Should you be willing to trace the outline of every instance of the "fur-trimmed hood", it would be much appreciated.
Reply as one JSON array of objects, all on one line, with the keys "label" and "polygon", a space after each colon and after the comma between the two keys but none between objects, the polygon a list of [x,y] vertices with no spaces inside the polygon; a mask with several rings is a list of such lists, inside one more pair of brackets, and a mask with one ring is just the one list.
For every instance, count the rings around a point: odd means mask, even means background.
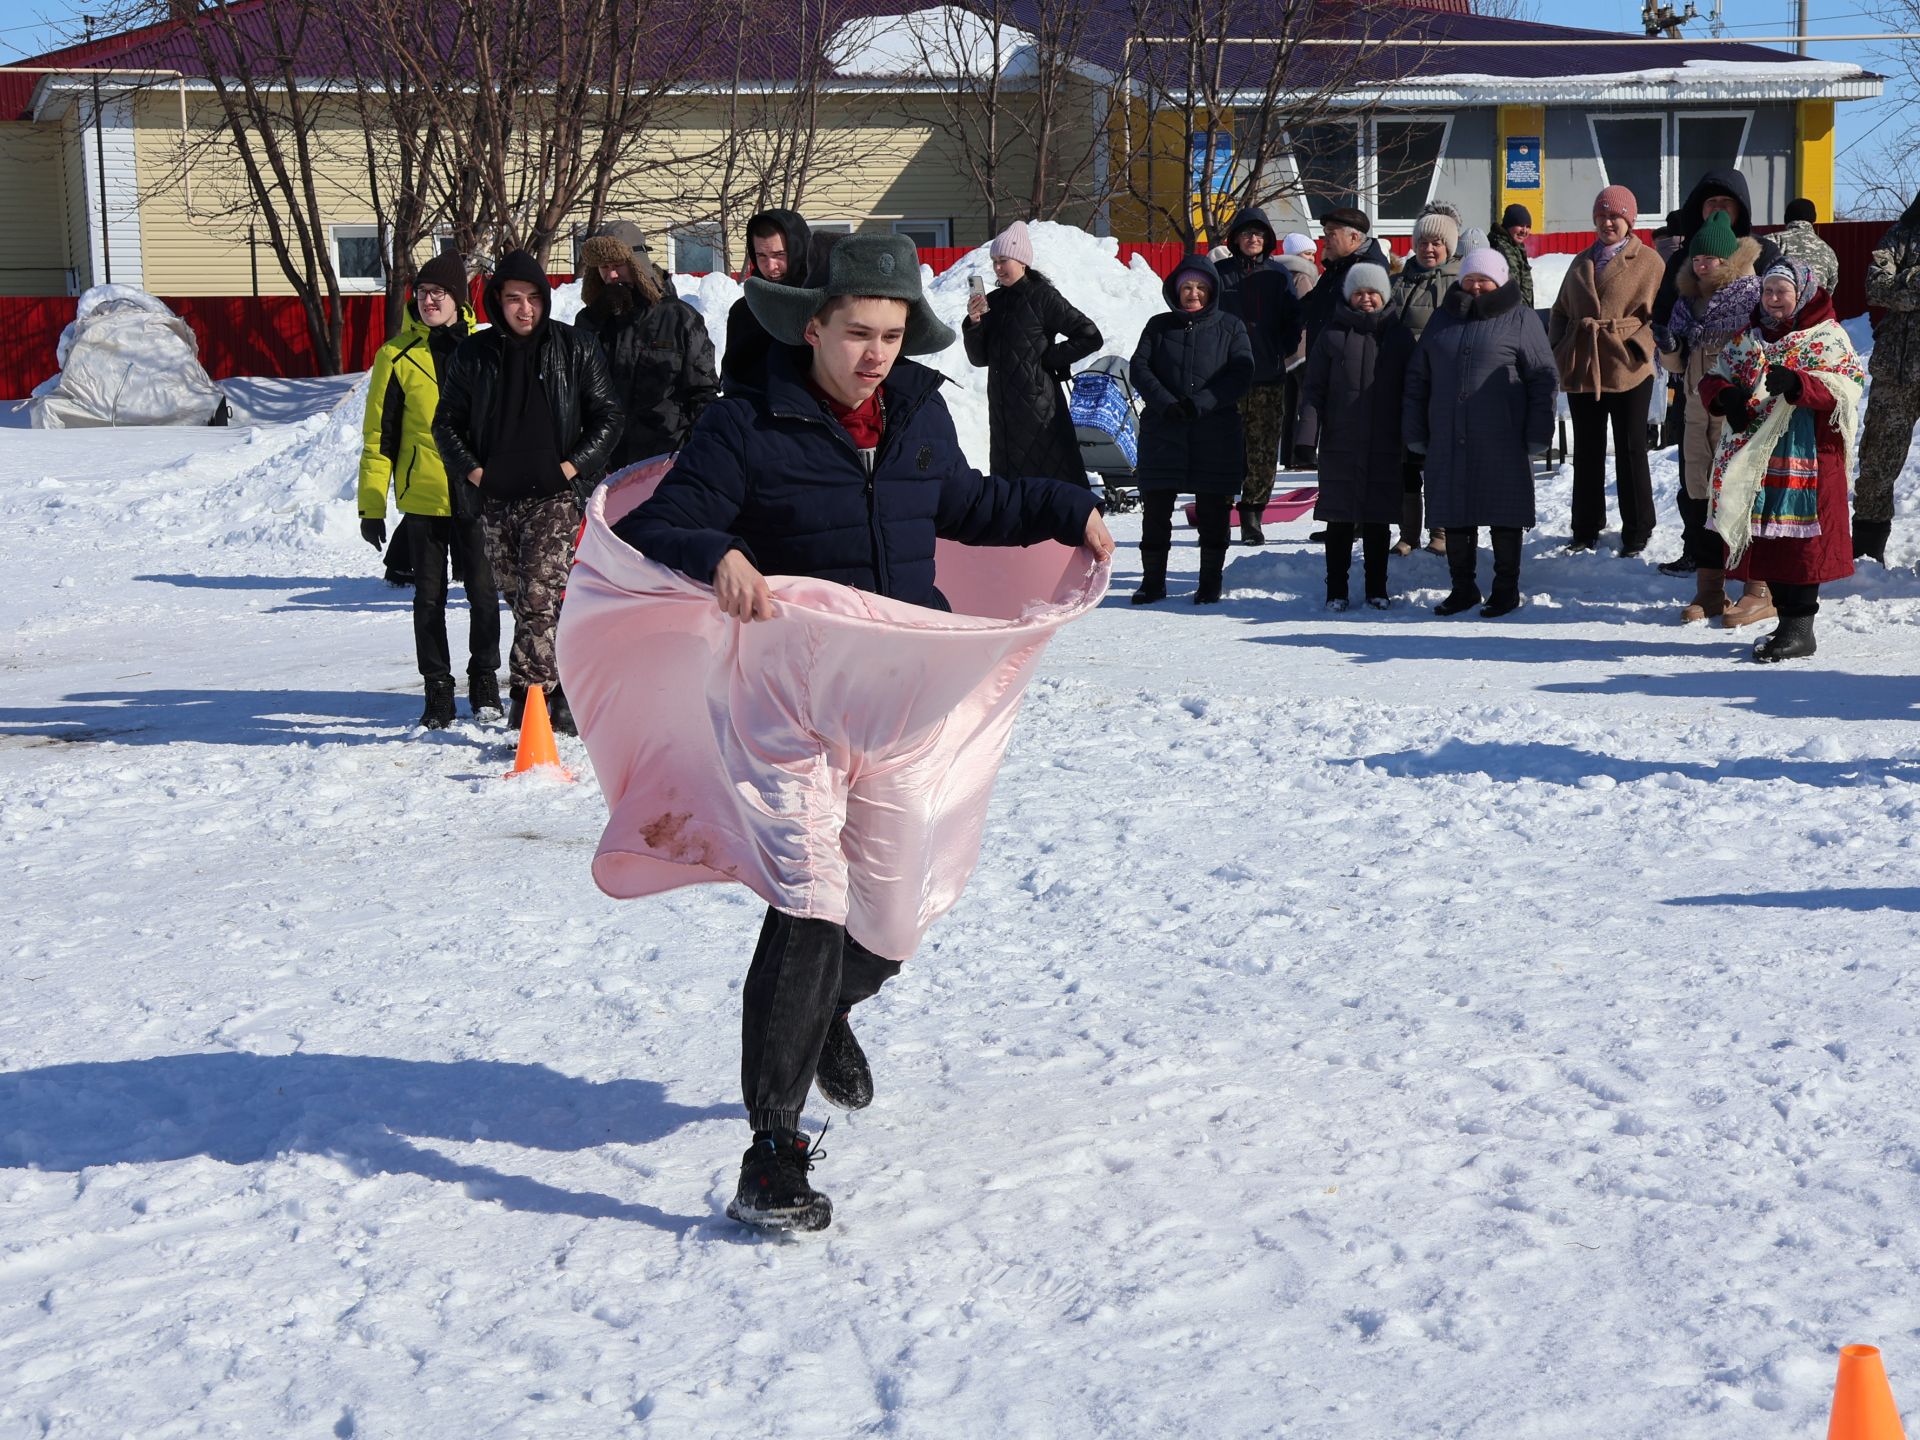
[{"label": "fur-trimmed hood", "polygon": [[1679,293],[1688,300],[1709,299],[1728,284],[1736,280],[1756,276],[1758,263],[1762,253],[1759,241],[1751,236],[1739,238],[1733,253],[1708,282],[1695,275],[1690,258],[1679,274],[1675,283]]}]

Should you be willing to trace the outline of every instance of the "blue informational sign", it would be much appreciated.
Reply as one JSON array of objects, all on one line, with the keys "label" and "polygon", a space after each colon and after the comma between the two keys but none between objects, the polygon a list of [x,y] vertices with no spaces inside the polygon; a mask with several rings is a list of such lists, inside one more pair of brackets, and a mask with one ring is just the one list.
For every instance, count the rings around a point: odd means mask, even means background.
[{"label": "blue informational sign", "polygon": [[1193,135],[1190,146],[1190,189],[1197,194],[1208,184],[1208,160],[1210,147],[1212,157],[1211,190],[1213,194],[1226,194],[1232,190],[1231,176],[1234,140],[1230,131]]},{"label": "blue informational sign", "polygon": [[1538,137],[1508,137],[1506,144],[1506,173],[1505,188],[1512,190],[1536,190],[1542,188],[1541,145]]}]

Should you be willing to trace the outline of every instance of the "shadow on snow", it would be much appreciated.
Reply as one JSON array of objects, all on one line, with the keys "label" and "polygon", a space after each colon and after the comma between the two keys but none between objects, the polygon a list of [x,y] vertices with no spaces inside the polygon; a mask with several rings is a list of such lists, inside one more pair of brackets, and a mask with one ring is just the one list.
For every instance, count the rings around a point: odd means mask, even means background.
[{"label": "shadow on snow", "polygon": [[1819,910],[1831,909],[1864,912],[1887,910],[1920,913],[1920,888],[1910,887],[1871,888],[1860,887],[1794,892],[1787,891],[1666,898],[1662,903],[1673,906],[1694,907],[1730,906]]},{"label": "shadow on snow", "polygon": [[1531,742],[1481,743],[1448,740],[1432,748],[1360,757],[1360,764],[1398,779],[1482,775],[1499,782],[1533,781],[1573,787],[1603,777],[1623,784],[1668,775],[1711,782],[1724,780],[1783,781],[1818,787],[1842,787],[1897,781],[1920,784],[1920,759],[1877,758],[1834,762],[1770,757],[1712,760],[1628,760],[1570,746]]}]

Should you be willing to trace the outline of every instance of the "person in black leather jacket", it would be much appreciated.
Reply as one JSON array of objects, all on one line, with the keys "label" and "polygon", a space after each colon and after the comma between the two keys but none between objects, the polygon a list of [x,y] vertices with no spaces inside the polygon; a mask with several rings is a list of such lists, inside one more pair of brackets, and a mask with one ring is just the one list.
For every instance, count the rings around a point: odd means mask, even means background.
[{"label": "person in black leather jacket", "polygon": [[482,498],[488,553],[496,580],[511,602],[516,629],[509,660],[512,702],[510,722],[518,728],[530,686],[542,686],[555,729],[574,734],[572,718],[559,687],[554,645],[561,600],[586,497],[602,477],[625,423],[600,346],[594,338],[551,318],[550,283],[538,260],[523,250],[504,254],[483,294],[490,326],[456,348],[444,374],[432,430],[451,484],[477,486]]}]

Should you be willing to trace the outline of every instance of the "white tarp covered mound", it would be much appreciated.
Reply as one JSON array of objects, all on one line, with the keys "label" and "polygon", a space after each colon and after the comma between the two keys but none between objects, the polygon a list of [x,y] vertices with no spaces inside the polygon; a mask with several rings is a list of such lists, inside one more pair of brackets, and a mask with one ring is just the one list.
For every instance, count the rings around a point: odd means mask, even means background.
[{"label": "white tarp covered mound", "polygon": [[63,331],[56,354],[61,371],[36,389],[30,404],[31,424],[37,428],[150,425],[204,425],[212,419],[224,398],[199,362],[197,339],[188,325],[157,299],[130,286],[102,285],[87,290],[80,299],[75,320]]}]

